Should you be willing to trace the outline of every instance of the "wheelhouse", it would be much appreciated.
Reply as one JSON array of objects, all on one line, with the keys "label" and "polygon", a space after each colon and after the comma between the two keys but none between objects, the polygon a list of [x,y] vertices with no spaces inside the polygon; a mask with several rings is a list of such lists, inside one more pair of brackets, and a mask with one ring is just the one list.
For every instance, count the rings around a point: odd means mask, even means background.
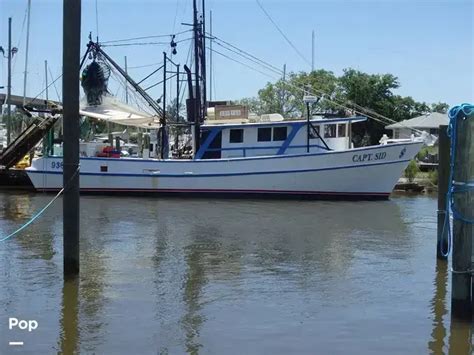
[{"label": "wheelhouse", "polygon": [[303,120],[294,120],[270,122],[228,124],[206,124],[201,127],[201,146],[196,155],[196,159],[212,159],[246,157],[275,155],[313,153],[335,150],[351,149],[351,123],[366,121],[366,117],[355,116],[357,117],[326,119],[313,119],[308,122]]}]

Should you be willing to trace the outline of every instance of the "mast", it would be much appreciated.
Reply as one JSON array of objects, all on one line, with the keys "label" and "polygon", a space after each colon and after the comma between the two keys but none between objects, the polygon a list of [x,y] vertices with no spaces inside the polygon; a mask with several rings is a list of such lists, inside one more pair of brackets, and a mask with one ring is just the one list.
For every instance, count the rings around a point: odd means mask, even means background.
[{"label": "mast", "polygon": [[9,20],[8,37],[8,70],[7,93],[7,115],[8,119],[7,124],[7,145],[11,144],[10,143],[11,129],[12,122],[11,121],[11,103],[10,105],[11,97],[11,70],[12,50],[11,29],[12,23],[12,19],[10,16]]},{"label": "mast", "polygon": [[205,0],[202,0],[201,28],[201,39],[200,43],[201,47],[201,66],[202,74],[201,76],[203,88],[203,111],[202,116],[204,120],[207,113],[207,86],[206,53],[206,46],[205,13]]},{"label": "mast", "polygon": [[315,47],[315,33],[313,29],[312,34],[312,56],[311,67],[313,72],[314,70],[314,61],[315,57],[314,59]]},{"label": "mast", "polygon": [[30,22],[31,0],[28,0],[27,13],[27,27],[26,42],[25,63],[23,93],[23,105],[27,104],[26,103],[26,97],[27,77],[28,60],[29,44],[30,24]]},{"label": "mast", "polygon": [[200,125],[202,112],[201,105],[200,75],[200,56],[199,51],[200,43],[200,35],[198,19],[197,6],[197,1],[193,0],[193,7],[194,17],[193,21],[194,37],[194,56],[195,78],[194,106],[195,110],[194,115],[194,137],[195,141],[194,148],[194,154],[196,155],[200,147]]},{"label": "mast", "polygon": [[213,52],[212,54],[213,47],[212,49],[213,45],[212,32],[213,34],[212,27],[212,9],[210,12],[210,50],[209,55],[210,69],[209,73],[210,91],[210,99],[212,102],[213,96],[213,68],[212,64],[213,60]]}]

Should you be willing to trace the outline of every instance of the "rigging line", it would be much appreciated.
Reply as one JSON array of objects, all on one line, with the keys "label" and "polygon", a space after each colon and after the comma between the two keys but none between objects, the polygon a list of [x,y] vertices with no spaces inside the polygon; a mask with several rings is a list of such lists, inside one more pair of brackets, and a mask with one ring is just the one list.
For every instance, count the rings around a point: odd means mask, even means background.
[{"label": "rigging line", "polygon": [[230,60],[240,64],[250,69],[260,73],[264,75],[273,79],[275,79],[275,77],[271,75],[244,63],[240,61],[226,55],[214,49],[211,51],[222,56]]},{"label": "rigging line", "polygon": [[[19,49],[23,36],[26,22],[28,13],[28,3],[25,10],[25,13],[22,24],[21,33],[20,31],[20,36],[18,37],[18,41],[16,47],[17,48]],[[18,56],[12,56],[12,74],[13,72],[14,74],[17,61],[18,60],[16,60]]]},{"label": "rigging line", "polygon": [[[149,110],[148,112],[148,106],[145,105],[143,101],[140,106],[139,100],[136,99],[139,98],[144,99],[140,97],[136,91],[133,87],[129,86],[130,89],[129,92],[130,97],[134,100],[136,105],[139,109],[140,110],[150,115],[152,115]],[[130,85],[128,83],[124,83],[121,79],[121,75],[116,71],[114,67],[110,67],[111,71],[111,74],[115,79],[118,83],[118,86],[124,88],[128,85]],[[144,104],[147,109],[143,109]]]},{"label": "rigging line", "polygon": [[302,54],[298,49],[285,34],[278,25],[272,18],[268,12],[265,9],[259,0],[256,0],[256,2],[261,9],[267,17],[272,23],[278,31],[284,38],[287,42],[295,51],[307,64],[311,66],[311,64]]},{"label": "rigging line", "polygon": [[[58,98],[58,102],[61,102],[61,98],[59,94],[58,90],[56,86],[55,81],[52,82],[53,85]],[[48,69],[51,79],[53,79],[53,76],[50,68],[48,65]]]},{"label": "rigging line", "polygon": [[149,74],[144,78],[136,83],[138,84],[136,85],[139,85],[147,79],[149,78],[163,68],[164,68],[164,64],[162,65]]},{"label": "rigging line", "polygon": [[280,73],[282,73],[281,69],[280,69],[269,63],[265,61],[238,47],[226,41],[225,41],[218,37],[214,35],[212,35],[211,39],[219,41],[229,46],[238,51],[243,53],[248,56],[254,59],[271,68]]},{"label": "rigging line", "polygon": [[98,12],[98,0],[95,0],[95,7],[96,23],[96,32],[97,40],[98,42],[99,34],[99,29]]},{"label": "rigging line", "polygon": [[33,102],[41,95],[50,87],[58,80],[64,75],[62,74],[61,74],[45,88],[37,95],[31,100],[25,104],[27,105]]},{"label": "rigging line", "polygon": [[[187,57],[186,59],[186,63],[192,70],[192,62],[188,65],[191,59],[191,52],[193,45],[193,43],[191,43],[188,49]],[[183,100],[187,87],[187,80],[186,80],[184,85],[180,85],[180,95],[181,99],[180,102],[183,102]],[[184,71],[182,75],[184,76],[185,80],[187,77],[185,72]],[[182,95],[181,96],[181,91],[183,91]]]},{"label": "rigging line", "polygon": [[[157,86],[157,85],[161,84],[166,80],[162,80],[144,89],[146,91],[152,88]],[[174,74],[170,76],[165,79],[168,80],[172,78],[176,77],[177,74]]]},{"label": "rigging line", "polygon": [[114,44],[101,44],[102,47],[120,47],[126,46],[145,45],[169,45],[169,43],[167,42],[138,42],[136,43],[132,43]]},{"label": "rigging line", "polygon": [[176,31],[175,30],[176,22],[178,14],[179,4],[179,0],[176,0],[176,8],[173,24],[173,28],[172,32]]},{"label": "rigging line", "polygon": [[166,34],[160,35],[156,35],[137,37],[133,38],[121,39],[105,41],[101,42],[101,44],[113,43],[120,42],[124,42],[136,40],[140,40],[154,38],[162,38],[167,37],[178,36],[185,33],[190,32],[193,30],[191,29],[187,29],[189,30],[184,30],[180,32],[176,33]]},{"label": "rigging line", "polygon": [[134,69],[150,67],[159,65],[163,64],[163,61],[160,62],[144,65],[128,67],[127,69]]},{"label": "rigging line", "polygon": [[222,44],[218,42],[214,42],[214,43],[231,52],[240,56],[245,59],[250,61],[260,66],[264,67],[264,68],[273,72],[281,76],[283,75],[283,71],[276,69],[275,70],[273,66],[269,66],[265,64],[259,62],[240,53],[234,50],[222,45]]}]

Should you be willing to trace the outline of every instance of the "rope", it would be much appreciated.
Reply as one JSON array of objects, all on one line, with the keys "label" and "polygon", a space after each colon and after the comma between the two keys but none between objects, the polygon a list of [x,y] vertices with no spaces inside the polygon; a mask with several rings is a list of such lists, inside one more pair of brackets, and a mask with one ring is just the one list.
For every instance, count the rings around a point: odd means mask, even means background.
[{"label": "rope", "polygon": [[447,249],[444,251],[442,247],[443,243],[440,243],[440,251],[443,256],[446,257],[450,254],[452,247],[452,233],[450,221],[451,216],[455,220],[461,221],[467,224],[474,224],[474,220],[465,216],[456,208],[454,198],[455,194],[464,193],[474,190],[474,182],[470,181],[465,182],[454,180],[454,173],[456,166],[455,159],[456,155],[457,135],[457,124],[459,119],[463,120],[474,117],[474,105],[464,103],[449,110],[448,115],[450,120],[447,133],[451,140],[450,169],[450,173],[447,196],[446,207],[446,216],[441,236],[444,236],[446,229],[448,230]]},{"label": "rope", "polygon": [[[30,225],[44,213],[60,196],[64,191],[66,187],[63,187],[50,202],[46,205],[38,212],[28,221],[19,228],[5,237],[0,239],[0,242],[3,242],[11,238],[25,229]],[[69,184],[72,179],[78,174],[79,170],[79,168],[78,167],[74,174],[66,185],[67,188]]]}]

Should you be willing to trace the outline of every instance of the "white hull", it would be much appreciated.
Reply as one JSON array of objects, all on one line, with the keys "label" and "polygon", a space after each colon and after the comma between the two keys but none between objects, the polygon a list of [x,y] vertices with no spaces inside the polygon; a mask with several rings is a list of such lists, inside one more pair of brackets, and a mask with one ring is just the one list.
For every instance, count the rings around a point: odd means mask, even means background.
[{"label": "white hull", "polygon": [[[342,151],[261,157],[208,160],[161,160],[98,158],[80,158],[80,192],[117,193],[149,192],[154,193],[243,194],[270,194],[355,197],[356,198],[372,197],[387,198],[410,160],[417,154],[423,143],[419,142],[367,147]],[[27,172],[36,190],[43,191],[59,190],[63,186],[62,165],[62,157],[37,158]]]}]

